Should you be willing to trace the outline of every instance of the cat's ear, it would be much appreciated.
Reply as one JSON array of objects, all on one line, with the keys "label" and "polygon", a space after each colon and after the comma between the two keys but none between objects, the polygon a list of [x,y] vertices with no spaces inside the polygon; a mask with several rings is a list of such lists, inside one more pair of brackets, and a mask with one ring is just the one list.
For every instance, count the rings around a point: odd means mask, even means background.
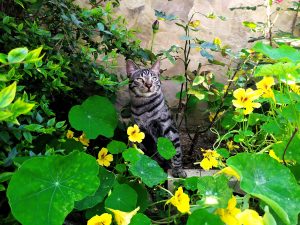
[{"label": "cat's ear", "polygon": [[127,60],[126,62],[126,66],[127,76],[129,77],[133,75],[136,71],[140,69],[138,65],[137,65],[131,60]]},{"label": "cat's ear", "polygon": [[152,71],[156,74],[159,75],[160,73],[160,60],[158,60],[152,65],[151,70]]}]

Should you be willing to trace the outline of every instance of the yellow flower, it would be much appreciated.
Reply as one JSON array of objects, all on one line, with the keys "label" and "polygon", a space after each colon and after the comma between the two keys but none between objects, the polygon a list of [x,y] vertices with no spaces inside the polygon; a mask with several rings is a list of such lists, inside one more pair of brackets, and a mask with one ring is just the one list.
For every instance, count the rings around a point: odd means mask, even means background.
[{"label": "yellow flower", "polygon": [[145,138],[145,135],[142,131],[141,133],[139,127],[135,124],[133,127],[131,126],[128,127],[127,131],[128,137],[129,135],[129,140],[132,142],[136,142],[141,143],[144,138]]},{"label": "yellow flower", "polygon": [[218,46],[221,46],[222,42],[220,38],[216,37],[215,37],[213,41],[214,44]]},{"label": "yellow flower", "polygon": [[105,213],[100,216],[96,215],[89,220],[88,219],[87,225],[110,225],[112,222],[112,215],[107,213]]},{"label": "yellow flower", "polygon": [[69,139],[73,138],[74,134],[74,132],[70,130],[68,130],[66,136],[68,139]]},{"label": "yellow flower", "polygon": [[213,167],[212,164],[209,159],[205,158],[200,162],[201,169],[202,168],[205,170],[209,170]]},{"label": "yellow flower", "polygon": [[83,132],[82,134],[79,138],[78,140],[84,145],[87,146],[89,146],[89,138],[88,140]]},{"label": "yellow flower", "polygon": [[242,211],[236,207],[236,199],[233,195],[232,198],[228,201],[228,205],[226,209],[218,209],[216,210],[216,214],[220,215],[221,220],[226,224],[229,225],[240,225],[239,221],[237,220],[236,215]]},{"label": "yellow flower", "polygon": [[193,20],[195,21],[191,21],[189,24],[189,26],[194,27],[192,28],[196,28],[199,27],[201,22],[199,21],[201,20]]},{"label": "yellow flower", "polygon": [[237,180],[240,180],[240,176],[239,175],[235,170],[230,167],[226,167],[224,168],[217,173],[218,174],[223,173],[227,175],[236,177]]},{"label": "yellow flower", "polygon": [[98,156],[98,157],[97,161],[99,165],[103,166],[108,167],[113,160],[113,155],[111,154],[107,154],[108,152],[107,148],[103,148],[99,151]]},{"label": "yellow flower", "polygon": [[190,199],[188,195],[184,193],[182,187],[179,187],[177,191],[176,191],[174,196],[167,201],[166,204],[168,204],[170,203],[176,207],[178,211],[180,211],[182,213],[190,213],[190,205],[189,203]]},{"label": "yellow flower", "polygon": [[279,162],[283,162],[283,160],[282,160],[277,156],[273,150],[270,150],[269,152],[269,156],[273,158]]},{"label": "yellow flower", "polygon": [[273,98],[271,99],[275,100],[274,94],[272,89],[271,88],[275,83],[274,78],[272,77],[264,77],[261,81],[256,84],[256,86],[258,89],[259,90],[263,93],[262,97],[267,98]]},{"label": "yellow flower", "polygon": [[264,225],[262,217],[255,211],[250,209],[247,209],[242,212],[237,214],[236,217],[241,225]]},{"label": "yellow flower", "polygon": [[[217,167],[219,165],[218,158],[220,158],[220,155],[215,151],[210,149],[206,150],[205,150],[201,148],[201,152],[202,151],[206,153],[203,153],[203,159],[200,163],[200,165],[204,170],[208,170],[212,168],[213,167]],[[196,164],[198,164],[197,162]]]},{"label": "yellow flower", "polygon": [[300,86],[299,86],[296,84],[290,84],[289,86],[293,92],[300,95]]},{"label": "yellow flower", "polygon": [[258,108],[262,105],[259,103],[252,102],[255,100],[259,98],[261,94],[261,92],[259,91],[255,91],[250,88],[249,88],[246,90],[242,88],[239,88],[233,92],[233,96],[237,99],[231,101],[236,108],[244,108],[246,109],[242,112],[246,115],[246,114],[250,114],[253,110],[253,108]]},{"label": "yellow flower", "polygon": [[229,140],[226,144],[229,151],[231,151],[235,149],[238,149],[240,147],[238,145],[234,145],[232,139],[230,142]]},{"label": "yellow flower", "polygon": [[128,225],[130,222],[132,218],[137,212],[140,208],[141,207],[137,207],[137,208],[130,212],[124,212],[119,210],[115,210],[110,208],[108,208],[110,211],[114,213],[114,217],[117,224],[118,225]]}]

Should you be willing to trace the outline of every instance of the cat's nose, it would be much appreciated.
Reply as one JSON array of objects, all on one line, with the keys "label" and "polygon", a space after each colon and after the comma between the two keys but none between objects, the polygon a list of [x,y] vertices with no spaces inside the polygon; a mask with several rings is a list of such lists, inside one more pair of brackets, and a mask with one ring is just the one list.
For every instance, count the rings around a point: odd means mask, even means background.
[{"label": "cat's nose", "polygon": [[152,86],[152,83],[147,83],[146,81],[145,85],[149,90]]}]

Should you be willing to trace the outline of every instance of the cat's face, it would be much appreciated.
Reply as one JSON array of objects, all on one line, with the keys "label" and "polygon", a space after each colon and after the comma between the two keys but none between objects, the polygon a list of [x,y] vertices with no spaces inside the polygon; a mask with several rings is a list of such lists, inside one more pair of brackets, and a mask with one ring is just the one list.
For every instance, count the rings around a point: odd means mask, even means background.
[{"label": "cat's face", "polygon": [[129,78],[130,82],[129,83],[129,87],[136,95],[148,97],[156,93],[160,90],[161,83],[159,79],[159,70],[160,64],[158,60],[150,69],[141,69],[133,62],[129,60],[126,64],[127,74]]}]

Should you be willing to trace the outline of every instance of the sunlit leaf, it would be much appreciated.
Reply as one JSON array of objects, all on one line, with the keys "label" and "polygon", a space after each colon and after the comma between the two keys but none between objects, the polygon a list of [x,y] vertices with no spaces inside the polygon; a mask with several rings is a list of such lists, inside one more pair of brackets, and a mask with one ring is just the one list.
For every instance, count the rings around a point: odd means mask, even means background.
[{"label": "sunlit leaf", "polygon": [[277,161],[266,154],[259,154],[241,153],[233,157],[232,157],[227,160],[227,165],[231,167],[240,175],[241,179],[240,188],[246,192],[260,199],[270,206],[275,211],[282,221],[286,224],[296,225],[298,221],[298,215],[300,211],[299,204],[300,206],[300,187],[295,178],[289,169]]},{"label": "sunlit leaf", "polygon": [[85,153],[76,151],[66,156],[60,156],[36,157],[25,161],[22,165],[12,177],[8,187],[7,195],[14,217],[24,225],[59,225],[63,224],[65,217],[74,209],[74,202],[82,199],[94,193],[99,185],[99,180],[97,176],[98,172],[98,167],[95,158]]}]

